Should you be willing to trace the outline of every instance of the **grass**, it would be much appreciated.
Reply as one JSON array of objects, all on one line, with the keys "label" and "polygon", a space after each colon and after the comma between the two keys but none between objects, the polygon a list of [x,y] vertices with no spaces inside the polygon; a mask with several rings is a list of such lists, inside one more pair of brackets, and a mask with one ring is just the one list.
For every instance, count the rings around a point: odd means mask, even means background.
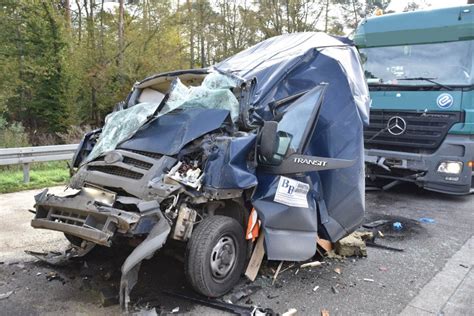
[{"label": "grass", "polygon": [[69,180],[69,171],[66,164],[66,161],[57,161],[53,162],[35,163],[30,164],[30,183],[23,183],[23,173],[21,165],[7,166],[0,167],[0,193],[4,193],[15,192],[24,190],[41,188],[46,187],[64,184]]}]

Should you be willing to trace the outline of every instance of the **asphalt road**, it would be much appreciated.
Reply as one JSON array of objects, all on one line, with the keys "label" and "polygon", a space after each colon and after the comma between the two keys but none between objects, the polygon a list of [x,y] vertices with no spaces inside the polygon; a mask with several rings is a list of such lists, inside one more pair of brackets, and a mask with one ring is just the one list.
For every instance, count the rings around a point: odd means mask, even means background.
[{"label": "asphalt road", "polygon": [[[342,261],[326,259],[323,267],[296,270],[296,266],[281,273],[273,286],[270,277],[279,262],[266,262],[254,285],[262,286],[260,290],[239,302],[268,307],[280,313],[295,307],[300,315],[318,315],[322,309],[327,309],[331,315],[368,315],[397,314],[403,311],[421,290],[445,265],[448,260],[473,236],[474,214],[474,195],[457,197],[420,190],[408,184],[387,192],[375,191],[366,193],[366,221],[381,219],[401,222],[404,228],[399,232],[391,229],[391,225],[381,228],[386,236],[377,242],[394,247],[403,248],[403,253],[374,248],[368,248],[368,258],[348,258]],[[102,307],[100,301],[102,288],[117,289],[120,276],[119,269],[129,249],[112,250],[98,247],[84,259],[74,261],[63,267],[50,266],[24,254],[24,250],[51,250],[63,248],[67,245],[62,235],[52,232],[35,230],[29,227],[29,221],[33,215],[26,210],[33,206],[33,196],[39,190],[0,195],[0,262],[0,294],[14,291],[7,299],[0,299],[0,314],[9,315],[80,313],[91,315],[110,315],[120,313],[118,305]],[[183,265],[177,256],[169,256],[166,249],[142,265],[138,285],[132,293],[132,300],[140,306],[157,306],[165,313],[179,306],[179,312],[200,315],[216,314],[220,312],[177,298],[164,295],[163,290],[192,293],[183,276]],[[49,281],[45,278],[49,272],[57,272],[60,278]],[[435,223],[419,223],[419,219],[424,217],[433,219]],[[247,286],[248,282],[243,279],[237,288]],[[340,268],[341,274],[335,273],[334,268]],[[284,262],[283,269],[292,263]]]}]

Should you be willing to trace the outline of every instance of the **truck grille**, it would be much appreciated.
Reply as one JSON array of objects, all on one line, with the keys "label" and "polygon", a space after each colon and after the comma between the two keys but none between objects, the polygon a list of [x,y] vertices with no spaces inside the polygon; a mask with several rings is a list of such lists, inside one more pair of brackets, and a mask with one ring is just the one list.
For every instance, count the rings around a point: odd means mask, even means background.
[{"label": "truck grille", "polygon": [[[449,112],[433,111],[427,112],[403,111],[371,110],[370,115],[370,125],[364,129],[365,148],[418,153],[432,153],[440,146],[450,128],[456,123],[463,121],[463,112]],[[389,120],[397,116],[403,119],[406,123],[406,128],[404,132],[399,135],[393,135],[388,131],[387,127]]]}]

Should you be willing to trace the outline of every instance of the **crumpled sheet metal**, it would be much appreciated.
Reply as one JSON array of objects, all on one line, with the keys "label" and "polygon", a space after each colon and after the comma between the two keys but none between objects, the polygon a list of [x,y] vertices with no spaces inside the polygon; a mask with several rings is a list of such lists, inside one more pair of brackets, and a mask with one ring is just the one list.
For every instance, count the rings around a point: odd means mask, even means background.
[{"label": "crumpled sheet metal", "polygon": [[84,248],[73,246],[63,251],[59,252],[54,252],[52,251],[47,253],[25,250],[25,253],[35,257],[38,259],[51,265],[58,266],[66,265],[69,259],[82,257],[89,253],[96,245],[95,243],[87,243]]},{"label": "crumpled sheet metal", "polygon": [[[240,83],[235,78],[216,72],[207,75],[200,86],[196,87],[186,87],[178,78],[173,82],[169,97],[157,117],[161,116],[176,109],[200,108],[215,109],[224,109],[230,111],[231,117],[234,122],[238,119],[239,113],[239,102],[230,89],[235,87]],[[107,117],[101,134],[97,143],[83,163],[93,160],[102,154],[108,151],[114,150],[118,144],[134,135],[150,116],[154,114],[160,103],[149,103],[145,102],[133,106],[126,109],[110,113]]]},{"label": "crumpled sheet metal", "polygon": [[160,249],[164,245],[171,230],[171,227],[161,212],[157,212],[158,217],[160,218],[158,223],[153,228],[144,241],[138,246],[134,250],[126,259],[121,269],[122,273],[120,284],[120,291],[119,295],[120,299],[120,303],[122,310],[129,311],[130,295],[131,291],[138,281],[138,274],[141,264],[144,259],[150,259],[156,251]]}]

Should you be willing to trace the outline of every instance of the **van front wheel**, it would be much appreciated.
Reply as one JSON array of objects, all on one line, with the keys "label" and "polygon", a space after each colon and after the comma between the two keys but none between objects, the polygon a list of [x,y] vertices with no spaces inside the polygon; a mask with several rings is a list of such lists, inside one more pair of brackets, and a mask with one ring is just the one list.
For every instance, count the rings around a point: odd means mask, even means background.
[{"label": "van front wheel", "polygon": [[187,244],[185,262],[185,273],[188,281],[196,291],[203,295],[210,297],[218,297],[223,295],[230,291],[239,280],[244,268],[246,257],[246,247],[245,238],[242,226],[235,219],[224,216],[217,215],[205,218],[194,230],[190,239]]}]

